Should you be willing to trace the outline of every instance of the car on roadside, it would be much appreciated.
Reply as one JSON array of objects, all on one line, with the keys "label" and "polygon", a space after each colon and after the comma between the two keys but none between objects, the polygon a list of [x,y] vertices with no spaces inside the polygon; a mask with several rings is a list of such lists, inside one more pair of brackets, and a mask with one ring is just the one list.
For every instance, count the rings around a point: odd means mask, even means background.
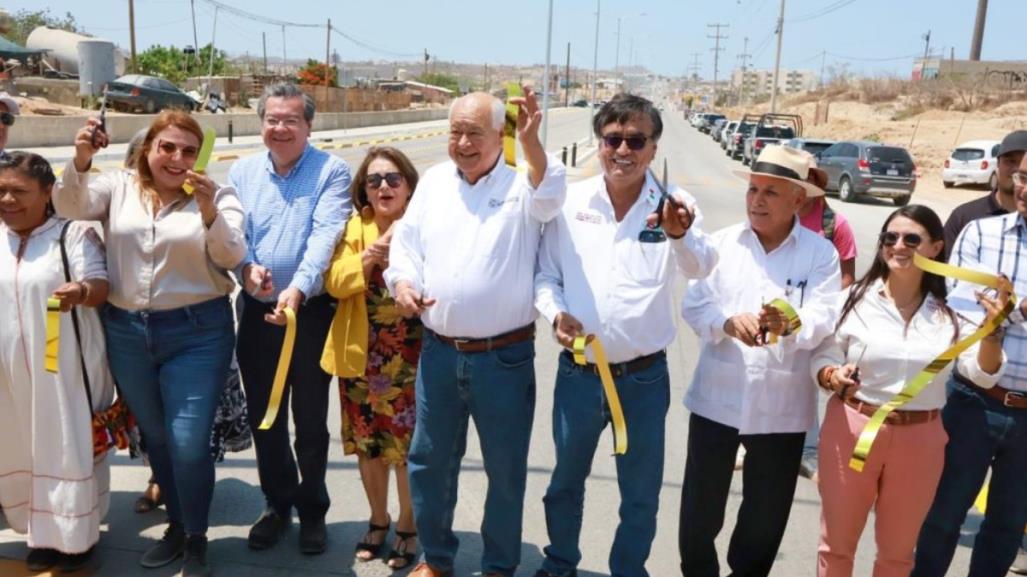
[{"label": "car on roadside", "polygon": [[751,165],[766,146],[774,144],[780,144],[797,136],[797,131],[793,126],[771,125],[759,123],[743,142],[742,157],[743,164]]},{"label": "car on roadside", "polygon": [[739,124],[729,138],[725,149],[726,155],[736,160],[741,158],[745,140],[751,133],[756,124],[742,120]]},{"label": "car on roadside", "polygon": [[917,171],[913,158],[905,148],[871,141],[842,141],[834,144],[819,154],[818,166],[828,174],[827,191],[837,191],[840,199],[845,202],[852,202],[860,195],[891,199],[898,206],[904,206],[909,203],[917,182]]},{"label": "car on roadside", "polygon": [[721,133],[724,127],[728,124],[728,120],[724,117],[713,122],[713,124],[711,125],[708,133],[712,140],[716,142],[719,140]]},{"label": "car on roadside", "polygon": [[717,120],[724,119],[725,117],[724,115],[715,113],[706,113],[703,118],[701,123],[698,127],[699,131],[708,134]]},{"label": "car on roadside", "polygon": [[837,141],[830,140],[803,138],[793,138],[781,144],[784,146],[805,151],[814,156],[818,155],[833,145]]},{"label": "car on roadside", "polygon": [[999,141],[987,140],[977,140],[963,143],[954,150],[945,161],[942,170],[942,181],[945,188],[950,188],[956,185],[964,184],[987,185],[991,191],[997,188],[997,171]]},{"label": "car on roadside", "polygon": [[589,102],[585,99],[580,99],[575,101],[572,105],[574,107],[580,107],[584,108],[589,107]]},{"label": "car on roadside", "polygon": [[735,120],[728,122],[722,129],[717,139],[720,144],[722,150],[726,150],[727,141],[731,136],[738,125],[739,121]]},{"label": "car on roadside", "polygon": [[136,110],[151,114],[167,108],[175,108],[192,111],[198,108],[199,104],[192,98],[168,80],[152,76],[137,74],[128,74],[120,77],[106,84],[106,96],[108,105],[117,110],[125,111]]}]

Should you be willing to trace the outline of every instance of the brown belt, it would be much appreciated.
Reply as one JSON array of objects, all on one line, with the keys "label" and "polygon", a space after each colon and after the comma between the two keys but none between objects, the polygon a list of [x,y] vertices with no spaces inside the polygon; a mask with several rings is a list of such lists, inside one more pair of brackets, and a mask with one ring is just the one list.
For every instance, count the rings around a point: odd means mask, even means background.
[{"label": "brown belt", "polygon": [[[895,410],[890,412],[884,420],[885,424],[898,425],[908,425],[919,424],[929,422],[939,417],[941,412],[939,408],[929,410]],[[848,406],[865,416],[872,417],[881,406],[866,403],[852,398],[842,401]]]},{"label": "brown belt", "polygon": [[953,375],[954,379],[993,399],[998,401],[1006,407],[1017,409],[1027,409],[1027,392],[1012,390],[996,385],[991,388],[980,387],[954,370]]},{"label": "brown belt", "polygon": [[[617,378],[647,369],[666,356],[665,351],[660,351],[643,356],[621,363],[610,363],[609,366],[612,377]],[[584,365],[574,365],[580,370],[597,375],[599,375],[599,371],[598,366],[593,363],[587,363]],[[573,364],[573,354],[569,351],[565,350],[562,354],[567,355]]]},{"label": "brown belt", "polygon": [[535,339],[535,325],[531,324],[521,328],[489,338],[453,338],[430,331],[432,335],[440,341],[451,346],[460,352],[468,352],[473,353],[490,351],[502,348],[518,343]]}]

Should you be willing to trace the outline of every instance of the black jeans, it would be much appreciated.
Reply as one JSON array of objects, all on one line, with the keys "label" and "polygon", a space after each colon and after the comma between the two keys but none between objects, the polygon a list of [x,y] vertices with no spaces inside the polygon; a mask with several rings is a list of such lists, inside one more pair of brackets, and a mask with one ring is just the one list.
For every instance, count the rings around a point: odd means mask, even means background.
[{"label": "black jeans", "polygon": [[[301,521],[323,519],[330,505],[325,479],[330,436],[327,425],[331,376],[320,368],[320,359],[334,313],[333,298],[323,295],[307,300],[297,313],[297,330],[294,351],[278,416],[270,430],[258,430],[259,425],[266,411],[286,328],[266,323],[263,315],[272,310],[275,305],[260,302],[241,292],[244,301],[237,342],[237,356],[245,391],[256,453],[260,483],[268,505],[284,517],[290,516],[292,508],[296,508]],[[290,398],[295,432],[295,457],[289,444],[288,413]]]},{"label": "black jeans", "polygon": [[739,443],[747,450],[743,472],[743,499],[728,549],[728,564],[734,577],[760,577],[769,575],[782,539],[792,505],[805,436],[803,432],[774,434],[740,435],[737,430],[692,413],[689,424],[688,447],[679,524],[679,547],[682,573],[687,577],[719,577],[719,567],[714,541],[722,527]]}]

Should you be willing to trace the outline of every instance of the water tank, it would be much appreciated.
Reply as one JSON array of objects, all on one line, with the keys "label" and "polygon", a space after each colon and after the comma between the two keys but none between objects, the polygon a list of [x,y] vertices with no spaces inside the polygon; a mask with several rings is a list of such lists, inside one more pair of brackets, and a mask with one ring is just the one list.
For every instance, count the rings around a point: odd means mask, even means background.
[{"label": "water tank", "polygon": [[88,37],[63,30],[44,27],[37,27],[27,36],[26,47],[48,51],[44,59],[55,69],[71,74],[78,74],[79,58],[77,46],[80,41],[91,39]]},{"label": "water tank", "polygon": [[78,61],[79,79],[80,88],[78,93],[82,96],[94,96],[100,94],[104,85],[116,78],[115,51],[113,43],[105,40],[91,39],[85,39],[78,42],[77,49],[79,57]]}]

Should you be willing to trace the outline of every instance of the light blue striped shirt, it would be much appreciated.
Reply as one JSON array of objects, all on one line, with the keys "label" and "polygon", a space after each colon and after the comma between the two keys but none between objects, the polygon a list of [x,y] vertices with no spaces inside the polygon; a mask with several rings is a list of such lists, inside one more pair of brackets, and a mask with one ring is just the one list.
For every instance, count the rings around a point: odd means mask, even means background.
[{"label": "light blue striped shirt", "polygon": [[[1021,214],[1012,213],[1003,215],[979,219],[967,224],[955,242],[955,249],[950,258],[950,263],[959,266],[971,266],[979,264],[990,270],[1004,274],[1012,281],[1015,293],[1021,298],[1027,297],[1027,224]],[[998,383],[1001,387],[1027,392],[1027,327],[1020,305],[1010,316],[1003,342],[1003,348],[1007,357],[1007,365],[1005,373]],[[950,283],[950,289],[956,285],[955,281]]]},{"label": "light blue striped shirt", "polygon": [[346,161],[308,145],[295,166],[283,177],[276,174],[269,152],[250,156],[234,163],[229,174],[229,181],[237,190],[246,215],[245,231],[248,248],[247,257],[236,271],[251,263],[262,265],[271,270],[276,293],[267,300],[274,302],[285,288],[297,287],[308,299],[323,292],[323,273],[328,267],[336,245],[351,211],[351,199],[349,193],[351,177]]}]

